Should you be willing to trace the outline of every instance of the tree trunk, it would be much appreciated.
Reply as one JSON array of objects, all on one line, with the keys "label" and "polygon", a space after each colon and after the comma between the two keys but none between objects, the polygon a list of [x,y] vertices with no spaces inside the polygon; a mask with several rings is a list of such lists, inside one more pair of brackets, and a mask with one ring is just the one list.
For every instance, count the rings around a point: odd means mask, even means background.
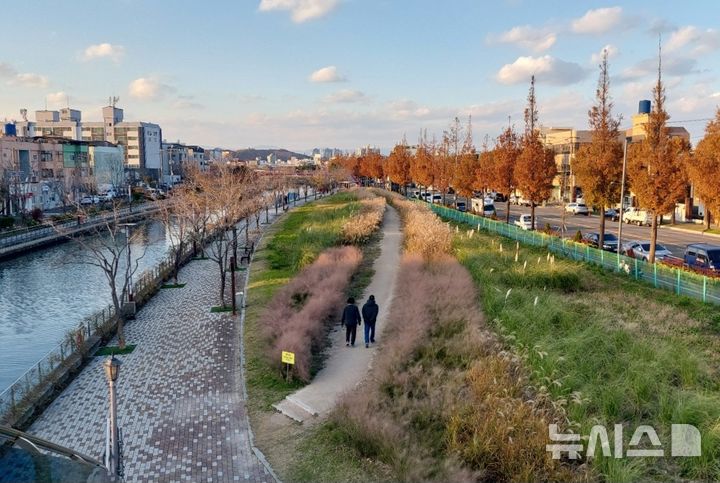
[{"label": "tree trunk", "polygon": [[705,208],[704,217],[704,221],[705,229],[709,231],[711,224],[711,214],[706,204]]},{"label": "tree trunk", "polygon": [[225,308],[225,302],[224,295],[225,291],[226,269],[223,256],[218,258],[218,262],[220,269],[220,296],[221,306]]},{"label": "tree trunk", "polygon": [[598,240],[598,248],[602,250],[604,246],[605,223],[605,215],[604,217],[605,210],[605,206],[601,204],[600,223],[600,228]]},{"label": "tree trunk", "polygon": [[511,206],[510,202],[510,198],[508,195],[506,203],[506,223],[509,224],[510,222],[510,206]]},{"label": "tree trunk", "polygon": [[651,227],[651,236],[650,251],[648,260],[652,265],[655,261],[655,256],[657,239],[658,221],[658,216],[654,211],[652,215],[653,215]]},{"label": "tree trunk", "polygon": [[535,229],[535,202],[533,201],[531,201],[531,230],[534,231]]}]

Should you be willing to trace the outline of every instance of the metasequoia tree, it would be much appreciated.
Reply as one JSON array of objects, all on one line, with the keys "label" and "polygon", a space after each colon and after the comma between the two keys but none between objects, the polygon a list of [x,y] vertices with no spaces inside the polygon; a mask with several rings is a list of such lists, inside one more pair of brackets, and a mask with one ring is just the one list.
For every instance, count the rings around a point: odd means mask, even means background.
[{"label": "metasequoia tree", "polygon": [[404,138],[403,141],[395,146],[386,160],[386,165],[387,173],[393,183],[395,183],[404,188],[405,194],[407,194],[407,184],[411,182],[410,169],[412,157],[409,151],[406,140]]},{"label": "metasequoia tree", "polygon": [[704,137],[697,145],[692,162],[688,163],[688,173],[695,190],[695,194],[701,198],[705,205],[705,220],[707,229],[710,229],[710,212],[717,220],[720,216],[720,108],[716,112],[715,119],[709,122],[706,128]]},{"label": "metasequoia tree", "polygon": [[434,148],[427,143],[426,139],[421,139],[415,155],[412,159],[410,166],[410,174],[412,179],[418,184],[426,188],[434,184],[434,173],[432,168],[433,156],[433,152]]},{"label": "metasequoia tree", "polygon": [[557,171],[552,150],[545,148],[540,139],[539,131],[536,127],[538,120],[538,114],[535,95],[535,79],[532,75],[530,89],[528,97],[528,105],[524,112],[525,122],[525,132],[521,141],[521,151],[515,167],[515,176],[517,187],[525,198],[529,200],[531,205],[531,228],[535,230],[535,209],[536,205],[548,199],[552,191],[553,181]]},{"label": "metasequoia tree", "polygon": [[514,191],[517,184],[515,179],[516,165],[521,152],[520,141],[517,134],[512,126],[508,126],[500,135],[497,139],[495,147],[492,152],[492,156],[488,171],[490,175],[489,185],[496,191],[502,193],[506,196],[506,222],[509,223],[510,219],[510,196]]},{"label": "metasequoia tree", "polygon": [[471,118],[469,117],[464,139],[462,147],[459,154],[459,159],[453,173],[453,179],[452,184],[458,194],[468,199],[472,197],[474,190],[478,188],[477,172],[479,163],[478,158],[473,142]]},{"label": "metasequoia tree", "polygon": [[654,103],[648,122],[645,126],[646,136],[640,143],[631,145],[628,160],[628,171],[632,191],[636,194],[639,204],[650,212],[652,216],[649,262],[654,264],[657,238],[658,217],[673,210],[677,201],[685,194],[686,176],[683,164],[684,156],[689,150],[688,142],[681,138],[671,138],[667,124],[669,116],[665,109],[665,90],[661,76],[661,65],[659,61],[657,82],[653,90]]},{"label": "metasequoia tree", "polygon": [[599,208],[601,214],[598,246],[602,248],[604,243],[605,223],[604,210],[617,201],[620,195],[623,150],[622,143],[618,140],[621,118],[613,118],[612,113],[613,104],[609,92],[608,54],[606,49],[603,53],[598,83],[596,91],[596,103],[588,112],[589,124],[591,131],[591,142],[580,147],[575,157],[573,169],[578,183],[582,188],[584,197],[587,203]]}]

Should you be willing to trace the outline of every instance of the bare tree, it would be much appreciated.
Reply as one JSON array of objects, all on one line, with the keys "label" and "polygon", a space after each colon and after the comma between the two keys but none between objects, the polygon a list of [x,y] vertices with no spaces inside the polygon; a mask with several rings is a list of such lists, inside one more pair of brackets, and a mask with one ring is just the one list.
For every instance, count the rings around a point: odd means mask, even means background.
[{"label": "bare tree", "polygon": [[176,188],[174,195],[171,200],[159,204],[158,218],[164,226],[170,245],[170,253],[173,263],[173,278],[176,286],[178,283],[178,275],[183,255],[191,238],[192,222],[194,218],[194,206],[192,202],[192,195],[188,192],[191,188],[185,186]]},{"label": "bare tree", "polygon": [[[118,318],[117,336],[120,349],[125,348],[124,321],[127,315],[124,310],[123,303],[133,301],[131,280],[138,268],[139,262],[145,255],[146,245],[138,256],[131,257],[129,251],[132,244],[141,238],[141,230],[131,230],[130,226],[124,225],[121,220],[119,203],[114,202],[112,210],[107,216],[96,222],[90,230],[81,234],[71,232],[71,229],[60,226],[55,227],[58,232],[65,235],[81,248],[77,260],[81,263],[97,267],[101,270],[106,279],[111,296],[113,305]],[[87,214],[79,203],[77,207],[79,213]]]}]

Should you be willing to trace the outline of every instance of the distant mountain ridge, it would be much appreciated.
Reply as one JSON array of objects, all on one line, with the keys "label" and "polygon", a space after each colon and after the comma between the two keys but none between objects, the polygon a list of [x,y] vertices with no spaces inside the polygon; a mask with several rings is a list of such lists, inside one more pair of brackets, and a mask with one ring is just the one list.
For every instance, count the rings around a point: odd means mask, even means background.
[{"label": "distant mountain ridge", "polygon": [[274,153],[277,157],[278,160],[287,161],[294,156],[298,159],[305,159],[310,157],[303,154],[290,151],[286,149],[263,149],[247,148],[247,149],[234,150],[234,156],[238,159],[245,161],[250,161],[254,160],[258,157],[265,160],[269,154]]}]

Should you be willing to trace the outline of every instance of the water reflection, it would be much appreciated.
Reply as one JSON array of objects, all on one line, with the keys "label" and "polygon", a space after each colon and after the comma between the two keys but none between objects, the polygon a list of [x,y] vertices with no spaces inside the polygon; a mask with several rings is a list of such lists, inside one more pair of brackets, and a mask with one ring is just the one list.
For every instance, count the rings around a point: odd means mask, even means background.
[{"label": "water reflection", "polygon": [[[0,262],[0,392],[7,387],[55,346],[65,335],[68,329],[76,327],[79,321],[111,304],[111,294],[104,274],[101,268],[78,262],[83,258],[83,249],[76,243],[68,242],[9,260]],[[167,254],[169,243],[162,223],[154,221],[133,226],[132,230],[140,236],[132,237],[131,254],[133,261],[140,257],[135,279],[145,270],[154,266]],[[123,264],[118,272],[124,277]],[[126,243],[121,235],[119,242]]]}]

